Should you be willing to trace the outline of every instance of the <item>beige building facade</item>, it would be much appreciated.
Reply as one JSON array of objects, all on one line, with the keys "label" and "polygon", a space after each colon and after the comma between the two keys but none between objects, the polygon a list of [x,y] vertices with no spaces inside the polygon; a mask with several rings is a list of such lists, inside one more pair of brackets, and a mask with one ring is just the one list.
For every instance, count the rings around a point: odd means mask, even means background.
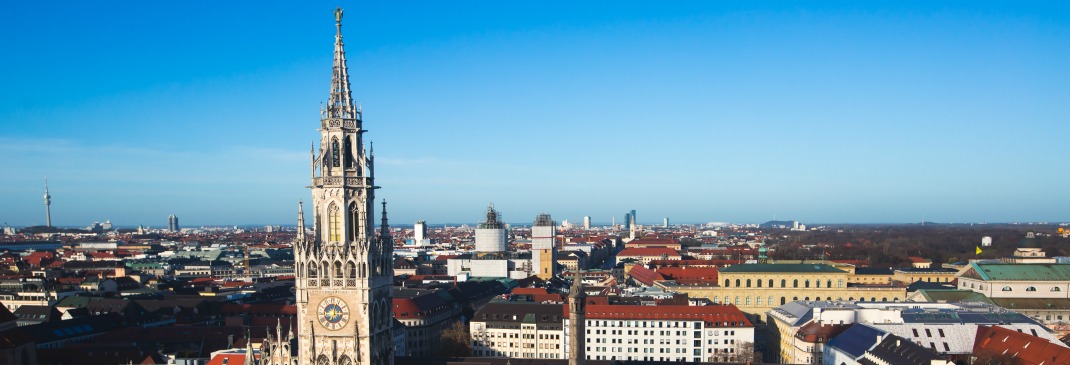
[{"label": "beige building facade", "polygon": [[732,304],[755,319],[760,319],[768,310],[793,301],[830,300],[874,302],[894,302],[906,300],[906,288],[899,285],[848,285],[852,277],[851,273],[823,264],[739,264],[720,269],[717,286],[701,285],[681,285],[671,282],[659,282],[655,284],[669,291],[685,293],[692,297],[707,298],[716,303]]}]

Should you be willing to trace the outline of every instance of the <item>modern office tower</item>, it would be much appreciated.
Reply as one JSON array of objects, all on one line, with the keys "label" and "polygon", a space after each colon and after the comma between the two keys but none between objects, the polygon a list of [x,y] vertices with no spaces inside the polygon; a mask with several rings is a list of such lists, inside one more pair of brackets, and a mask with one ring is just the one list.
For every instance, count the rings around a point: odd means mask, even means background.
[{"label": "modern office tower", "polygon": [[629,230],[630,230],[632,226],[632,222],[631,213],[629,212],[625,214],[624,221],[624,229]]},{"label": "modern office tower", "polygon": [[636,210],[632,209],[634,210],[630,210],[630,226],[632,226],[632,227],[636,226],[638,221],[636,213]]},{"label": "modern office tower", "polygon": [[171,214],[168,218],[168,230],[171,232],[179,232],[180,230],[179,222],[177,217],[173,214]]},{"label": "modern office tower", "polygon": [[549,214],[539,214],[533,224],[531,231],[531,241],[532,263],[534,274],[543,279],[547,279],[551,278],[556,274],[555,267],[555,258],[556,254],[555,245],[555,224]]},{"label": "modern office tower", "polygon": [[[341,31],[342,9],[335,10],[337,32],[334,44],[334,60],[329,99],[321,109],[318,126],[321,136],[319,152],[313,151],[311,159],[311,185],[314,234],[307,238],[300,230],[294,244],[297,318],[300,329],[289,333],[290,338],[297,337],[297,352],[290,352],[290,341],[280,334],[265,341],[261,348],[261,364],[390,365],[394,363],[394,339],[391,333],[393,323],[391,290],[393,282],[392,246],[376,238],[374,215],[374,153],[366,151],[363,144],[364,133],[361,108],[356,107],[351,95],[349,78]],[[305,225],[300,214],[298,220],[300,226]],[[380,236],[390,236],[385,230]]]},{"label": "modern office tower", "polygon": [[668,228],[669,226],[669,218],[667,217],[665,217],[663,221],[663,226],[664,228]]},{"label": "modern office tower", "polygon": [[47,178],[45,180],[45,185],[44,202],[46,209],[46,227],[52,227],[50,209],[51,200],[51,196],[48,189]]},{"label": "modern office tower", "polygon": [[421,220],[422,221],[417,221],[414,225],[414,236],[413,243],[418,245],[421,244],[427,235],[427,227],[425,221]]},{"label": "modern office tower", "polygon": [[488,206],[486,214],[486,220],[478,225],[475,234],[475,250],[478,252],[504,252],[508,250],[505,226],[500,220],[500,213],[494,209],[493,204]]},{"label": "modern office tower", "polygon": [[589,216],[585,216],[583,219],[583,226],[585,230],[590,230],[591,226],[591,217]]}]

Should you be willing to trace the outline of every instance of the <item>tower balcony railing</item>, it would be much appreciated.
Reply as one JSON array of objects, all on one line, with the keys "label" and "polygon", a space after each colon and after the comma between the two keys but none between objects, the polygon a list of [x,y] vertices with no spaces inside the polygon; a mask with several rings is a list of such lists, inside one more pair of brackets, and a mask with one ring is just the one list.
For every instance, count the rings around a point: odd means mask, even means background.
[{"label": "tower balcony railing", "polygon": [[363,187],[370,187],[371,185],[366,177],[351,177],[329,176],[324,177],[313,177],[313,186],[330,185],[342,185],[344,181],[346,186]]}]

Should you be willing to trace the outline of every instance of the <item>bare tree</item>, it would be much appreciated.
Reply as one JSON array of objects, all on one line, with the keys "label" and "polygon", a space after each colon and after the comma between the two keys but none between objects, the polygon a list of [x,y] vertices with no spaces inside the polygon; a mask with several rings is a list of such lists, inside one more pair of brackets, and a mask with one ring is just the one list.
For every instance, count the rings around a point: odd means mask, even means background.
[{"label": "bare tree", "polygon": [[446,357],[461,357],[470,356],[472,353],[471,340],[466,327],[462,321],[456,321],[448,328],[443,331],[441,335],[439,355]]}]

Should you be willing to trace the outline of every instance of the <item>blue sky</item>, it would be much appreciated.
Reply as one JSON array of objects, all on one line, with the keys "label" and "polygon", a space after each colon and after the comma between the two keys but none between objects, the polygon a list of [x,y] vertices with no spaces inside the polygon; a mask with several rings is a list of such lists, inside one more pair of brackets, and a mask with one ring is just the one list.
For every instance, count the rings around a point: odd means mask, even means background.
[{"label": "blue sky", "polygon": [[80,226],[107,219],[118,225],[165,226],[168,214],[177,214],[184,224],[292,224],[298,199],[308,200],[308,148],[317,137],[319,103],[327,98],[334,30],[332,10],[338,4],[346,9],[343,27],[355,97],[364,105],[367,135],[375,144],[378,183],[394,224],[479,221],[487,203],[494,202],[508,222],[531,222],[539,211],[574,222],[587,215],[602,223],[636,208],[640,222],[762,222],[774,217],[809,222],[988,222],[1069,220],[1070,142],[1070,8],[1063,3],[995,2],[611,2],[312,2],[185,2],[49,3],[5,2],[0,8],[0,153],[6,173],[0,174],[0,221],[17,226],[43,224],[42,183],[49,176],[55,225]]}]

